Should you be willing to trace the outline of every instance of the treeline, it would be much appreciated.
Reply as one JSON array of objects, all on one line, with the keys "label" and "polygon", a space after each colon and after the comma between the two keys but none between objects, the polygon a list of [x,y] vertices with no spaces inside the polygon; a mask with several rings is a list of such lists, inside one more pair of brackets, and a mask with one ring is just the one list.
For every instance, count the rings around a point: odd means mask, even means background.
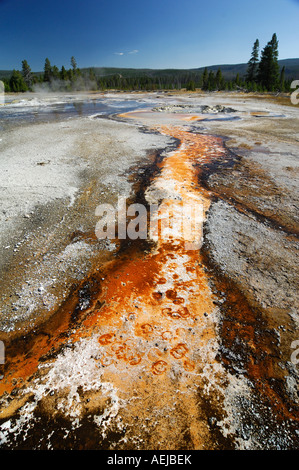
[{"label": "treeline", "polygon": [[139,76],[129,77],[122,76],[121,74],[115,74],[104,77],[99,77],[97,81],[99,89],[103,90],[107,89],[134,90],[146,91],[165,90],[179,90],[188,86],[192,80],[196,80],[196,83],[199,84],[201,79],[201,75],[188,72],[179,72],[179,71],[174,74],[170,74],[164,73],[157,76],[145,75],[143,74]]},{"label": "treeline", "polygon": [[285,66],[280,70],[278,62],[278,41],[275,33],[266,45],[260,55],[259,50],[259,40],[257,39],[253,46],[251,57],[247,65],[246,75],[241,77],[237,73],[234,79],[226,79],[220,68],[216,71],[205,69],[203,73],[196,71],[184,71],[178,70],[168,71],[161,71],[154,73],[147,72],[126,76],[116,73],[105,76],[98,76],[93,68],[81,70],[77,65],[75,58],[71,57],[69,70],[62,66],[60,71],[56,65],[52,66],[48,58],[45,61],[43,73],[33,73],[27,61],[23,59],[21,71],[14,69],[10,78],[3,78],[6,92],[46,91],[72,91],[87,90],[92,91],[116,89],[133,91],[178,90],[186,88],[189,92],[198,89],[208,91],[226,91],[241,90],[247,92],[291,92],[291,80],[285,80]]},{"label": "treeline", "polygon": [[97,76],[93,68],[82,70],[78,68],[75,58],[71,57],[71,68],[67,69],[62,65],[60,71],[56,65],[52,66],[48,58],[45,61],[43,73],[33,73],[27,61],[23,59],[21,71],[14,69],[10,78],[1,78],[4,83],[6,92],[21,92],[41,90],[59,91],[98,90],[107,90],[111,89],[152,91],[162,89],[180,89],[192,86],[192,83],[196,83],[196,88],[201,87],[202,81],[202,74],[194,72],[176,71],[172,73],[162,73],[157,76],[152,76],[146,73],[136,74],[133,76],[124,76],[119,73],[115,73],[104,76]]},{"label": "treeline", "polygon": [[1,79],[3,80],[6,92],[20,92],[44,90],[53,91],[73,91],[86,89],[89,90],[97,90],[98,88],[96,77],[92,69],[82,72],[77,66],[76,60],[73,56],[71,59],[71,68],[67,69],[63,66],[59,69],[56,65],[52,66],[49,59],[46,57],[43,73],[33,73],[26,59],[22,61],[22,67],[21,71],[17,70],[13,70],[11,77]]}]

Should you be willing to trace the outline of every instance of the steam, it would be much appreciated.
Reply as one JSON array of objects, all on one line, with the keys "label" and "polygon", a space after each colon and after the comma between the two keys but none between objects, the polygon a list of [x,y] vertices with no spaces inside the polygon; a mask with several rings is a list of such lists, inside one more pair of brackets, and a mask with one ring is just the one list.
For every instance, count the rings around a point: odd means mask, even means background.
[{"label": "steam", "polygon": [[92,80],[86,77],[82,78],[81,77],[75,81],[55,79],[53,79],[49,82],[37,83],[32,86],[32,91],[36,93],[44,93],[61,92],[84,91],[98,91],[98,86],[96,80]]}]

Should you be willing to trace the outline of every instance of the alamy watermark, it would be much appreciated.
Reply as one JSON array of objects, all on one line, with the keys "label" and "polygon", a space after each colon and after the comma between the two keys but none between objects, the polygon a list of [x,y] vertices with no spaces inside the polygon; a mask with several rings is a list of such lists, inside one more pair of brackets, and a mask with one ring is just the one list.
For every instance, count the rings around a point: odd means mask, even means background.
[{"label": "alamy watermark", "polygon": [[3,105],[5,102],[5,87],[3,81],[0,80],[0,105]]},{"label": "alamy watermark", "polygon": [[299,80],[294,80],[291,84],[291,89],[295,89],[295,90],[291,95],[291,102],[294,106],[295,105],[299,104],[299,97],[298,99],[299,93]]},{"label": "alamy watermark", "polygon": [[5,346],[3,341],[0,341],[0,365],[4,365],[5,363]]},{"label": "alamy watermark", "polygon": [[299,340],[296,340],[291,343],[291,348],[294,349],[295,349],[291,355],[291,360],[292,364],[296,365],[299,364]]},{"label": "alamy watermark", "polygon": [[155,241],[165,241],[176,240],[185,242],[185,249],[192,250],[196,250],[200,248],[202,240],[202,235],[204,215],[203,205],[199,203],[194,204],[186,204],[176,201],[160,205],[156,204],[152,204],[148,207],[138,203],[127,205],[127,199],[119,196],[116,208],[111,204],[100,204],[95,211],[95,215],[101,219],[96,223],[95,233],[98,239],[123,240],[127,239],[134,240],[139,239]]}]

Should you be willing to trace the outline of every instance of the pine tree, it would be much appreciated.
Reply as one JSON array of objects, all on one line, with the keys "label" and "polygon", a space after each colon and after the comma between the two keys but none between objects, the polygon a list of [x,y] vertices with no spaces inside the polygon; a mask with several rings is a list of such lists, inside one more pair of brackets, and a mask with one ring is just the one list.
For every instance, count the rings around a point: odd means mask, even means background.
[{"label": "pine tree", "polygon": [[77,75],[78,70],[77,68],[77,64],[75,59],[73,55],[71,58],[71,64],[73,72],[74,77],[76,75]]},{"label": "pine tree", "polygon": [[203,82],[203,89],[205,89],[205,91],[208,87],[208,71],[207,66],[204,70],[202,82]]},{"label": "pine tree", "polygon": [[58,67],[55,64],[52,69],[52,77],[55,79],[59,79],[60,77],[60,75]]},{"label": "pine tree", "polygon": [[32,76],[31,69],[26,60],[23,60],[22,63],[22,75],[25,83],[28,89],[30,89],[32,84]]},{"label": "pine tree", "polygon": [[208,91],[211,91],[215,89],[215,77],[213,71],[211,71],[209,72],[208,81]]},{"label": "pine tree", "polygon": [[71,65],[73,69],[74,73],[76,73],[77,68],[77,64],[76,60],[74,56],[72,56],[71,59]]},{"label": "pine tree", "polygon": [[45,82],[49,82],[51,78],[52,72],[52,68],[50,62],[51,61],[47,58],[46,57],[44,68],[44,80]]},{"label": "pine tree", "polygon": [[62,66],[60,72],[60,79],[64,81],[67,80],[67,72],[64,66]]},{"label": "pine tree", "polygon": [[68,80],[72,81],[74,80],[74,76],[73,69],[68,69],[67,72],[67,76]]},{"label": "pine tree", "polygon": [[10,86],[9,84],[9,80],[7,78],[3,78],[4,88],[4,92],[7,93],[11,92]]},{"label": "pine tree", "polygon": [[280,89],[282,92],[285,91],[285,66],[283,66],[283,67],[280,74]]},{"label": "pine tree", "polygon": [[246,78],[247,81],[252,82],[256,81],[257,77],[258,66],[259,58],[259,41],[257,38],[256,40],[253,47],[251,57],[248,63]]},{"label": "pine tree", "polygon": [[28,90],[27,86],[22,75],[20,71],[13,70],[13,72],[9,82],[9,86],[11,91],[14,92],[24,92]]},{"label": "pine tree", "polygon": [[279,85],[279,75],[278,52],[278,42],[276,34],[273,34],[271,41],[269,41],[265,47],[262,52],[259,66],[258,77],[259,82],[263,88],[269,91],[274,91]]},{"label": "pine tree", "polygon": [[272,47],[274,60],[278,61],[278,41],[276,33],[274,33],[270,42],[270,43]]},{"label": "pine tree", "polygon": [[195,84],[194,80],[190,80],[187,84],[186,86],[186,90],[189,91],[195,91],[196,87],[195,89]]},{"label": "pine tree", "polygon": [[218,69],[216,76],[216,86],[218,89],[218,90],[222,88],[223,82],[223,78],[222,73],[220,69]]}]

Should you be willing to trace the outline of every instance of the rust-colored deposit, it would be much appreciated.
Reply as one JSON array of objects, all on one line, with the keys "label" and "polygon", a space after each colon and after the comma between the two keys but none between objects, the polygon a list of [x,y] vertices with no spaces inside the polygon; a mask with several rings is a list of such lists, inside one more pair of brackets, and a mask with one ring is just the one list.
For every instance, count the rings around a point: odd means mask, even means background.
[{"label": "rust-colored deposit", "polygon": [[[1,396],[14,392],[14,400],[7,395],[1,410],[0,418],[14,417],[17,423],[21,415],[27,413],[27,423],[32,421],[31,443],[39,438],[38,417],[54,436],[41,441],[41,448],[50,443],[53,448],[68,448],[68,437],[77,433],[81,448],[164,449],[208,449],[233,448],[237,421],[229,414],[238,396],[249,394],[249,386],[244,377],[232,374],[219,357],[219,331],[227,335],[227,345],[237,333],[231,318],[220,325],[220,313],[201,251],[202,225],[210,205],[211,194],[198,185],[200,165],[221,158],[228,158],[220,138],[190,133],[180,127],[158,127],[159,131],[181,140],[179,148],[166,156],[160,165],[160,170],[144,192],[148,205],[159,204],[151,234],[155,243],[150,251],[135,250],[133,246],[93,276],[92,303],[88,308],[74,316],[77,297],[76,293],[39,335],[28,338],[22,354],[12,348],[8,358],[4,378],[0,383]],[[242,330],[251,349],[258,353],[252,311],[245,305],[240,309],[244,316],[237,323]],[[247,373],[249,378],[262,381],[260,374],[270,374],[271,359],[262,364],[250,357]],[[184,230],[188,224],[171,226],[172,217],[185,211],[193,218],[195,209],[196,229]],[[285,411],[268,383],[259,390],[275,402],[284,417]],[[84,443],[80,435],[80,428],[85,429]],[[61,434],[53,432],[59,424]]]}]

